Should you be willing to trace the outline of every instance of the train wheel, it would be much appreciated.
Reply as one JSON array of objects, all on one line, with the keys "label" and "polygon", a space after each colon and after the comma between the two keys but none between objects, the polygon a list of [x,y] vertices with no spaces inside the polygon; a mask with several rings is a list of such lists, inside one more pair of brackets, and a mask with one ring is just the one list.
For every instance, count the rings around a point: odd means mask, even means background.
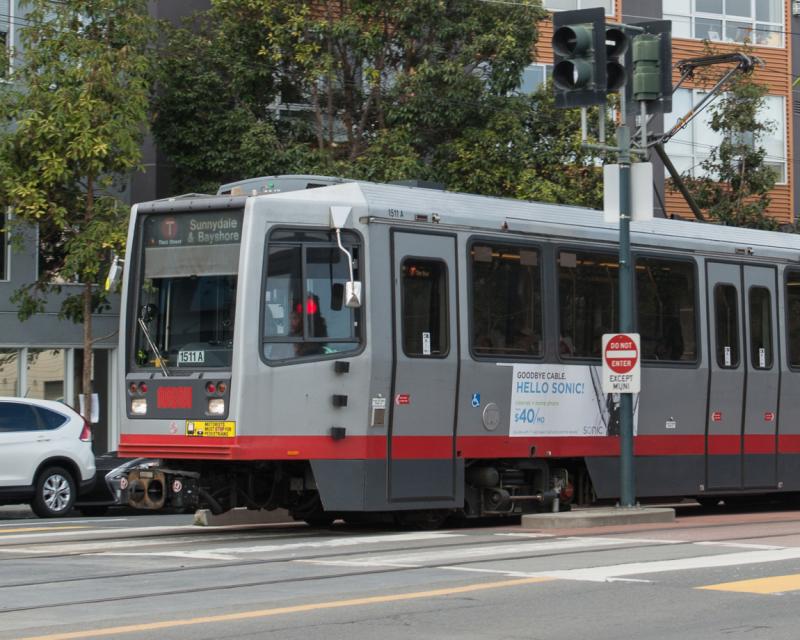
[{"label": "train wheel", "polygon": [[290,516],[297,521],[303,521],[313,527],[326,527],[331,525],[336,518],[333,514],[325,512],[319,495],[316,494],[304,504],[290,510]]},{"label": "train wheel", "polygon": [[452,510],[442,509],[430,509],[428,510],[421,510],[403,511],[395,513],[395,521],[398,526],[402,528],[421,530],[430,530],[440,528],[452,513]]}]

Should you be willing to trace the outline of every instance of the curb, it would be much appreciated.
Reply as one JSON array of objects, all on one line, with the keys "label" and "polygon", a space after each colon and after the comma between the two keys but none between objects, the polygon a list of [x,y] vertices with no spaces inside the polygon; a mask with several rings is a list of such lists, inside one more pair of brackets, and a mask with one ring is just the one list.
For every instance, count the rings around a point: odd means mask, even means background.
[{"label": "curb", "polygon": [[526,514],[521,518],[521,529],[562,529],[598,527],[614,525],[667,523],[675,521],[675,510],[671,508],[615,508],[588,509],[554,513]]},{"label": "curb", "polygon": [[260,510],[249,510],[245,508],[237,508],[218,515],[213,515],[209,509],[200,509],[195,513],[193,522],[194,526],[217,526],[238,525],[291,523],[295,522],[283,508],[270,511]]}]

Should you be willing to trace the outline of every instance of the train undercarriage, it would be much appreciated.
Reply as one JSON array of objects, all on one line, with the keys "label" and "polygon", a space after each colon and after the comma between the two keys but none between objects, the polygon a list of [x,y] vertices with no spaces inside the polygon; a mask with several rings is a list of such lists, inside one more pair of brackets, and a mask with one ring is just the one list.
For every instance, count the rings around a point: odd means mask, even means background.
[{"label": "train undercarriage", "polygon": [[543,460],[472,460],[466,462],[463,504],[447,509],[426,509],[414,504],[403,510],[365,510],[357,512],[325,509],[325,489],[317,486],[311,464],[305,461],[226,462],[171,460],[156,466],[132,470],[127,476],[124,489],[128,505],[140,509],[159,510],[168,508],[184,510],[206,508],[216,515],[241,506],[253,510],[286,509],[293,518],[315,525],[326,525],[338,518],[351,522],[393,522],[405,526],[437,527],[449,516],[472,518],[492,516],[516,516],[528,513],[569,509],[575,496],[574,477],[583,477],[566,466],[552,467]]}]

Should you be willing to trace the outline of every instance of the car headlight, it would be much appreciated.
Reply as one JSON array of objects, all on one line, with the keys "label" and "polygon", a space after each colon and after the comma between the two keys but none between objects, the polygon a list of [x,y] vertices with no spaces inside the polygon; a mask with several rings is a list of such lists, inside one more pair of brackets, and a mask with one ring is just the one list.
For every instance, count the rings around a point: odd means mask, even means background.
[{"label": "car headlight", "polygon": [[224,415],[225,411],[225,400],[222,398],[212,398],[208,400],[208,413],[211,415]]}]

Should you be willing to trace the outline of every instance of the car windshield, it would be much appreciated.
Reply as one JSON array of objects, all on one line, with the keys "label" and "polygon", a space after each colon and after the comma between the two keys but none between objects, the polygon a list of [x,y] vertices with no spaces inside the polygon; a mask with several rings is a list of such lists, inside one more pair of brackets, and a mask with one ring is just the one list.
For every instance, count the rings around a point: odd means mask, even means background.
[{"label": "car windshield", "polygon": [[142,225],[143,246],[134,327],[136,337],[134,359],[138,367],[155,369],[229,367],[231,363],[242,211],[233,211],[156,215],[145,216]]}]

